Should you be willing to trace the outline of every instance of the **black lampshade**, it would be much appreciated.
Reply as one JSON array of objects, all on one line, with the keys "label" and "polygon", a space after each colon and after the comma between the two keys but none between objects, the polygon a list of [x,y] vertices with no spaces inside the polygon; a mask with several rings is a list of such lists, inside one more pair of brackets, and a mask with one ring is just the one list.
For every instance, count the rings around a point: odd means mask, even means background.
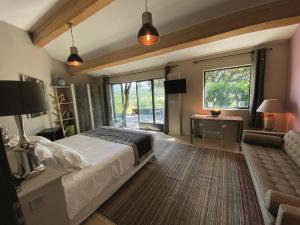
[{"label": "black lampshade", "polygon": [[75,46],[71,46],[73,47],[70,47],[70,54],[67,60],[67,64],[71,66],[78,66],[83,63],[83,61],[81,57],[79,56],[77,48]]},{"label": "black lampshade", "polygon": [[44,91],[42,85],[37,83],[25,81],[5,81],[1,80],[0,83],[0,116],[18,115],[36,113],[48,111],[48,107],[45,100],[45,96]]},{"label": "black lampshade", "polygon": [[147,12],[144,12],[142,16],[143,24],[138,33],[138,42],[143,45],[148,45],[146,46],[152,45],[159,42],[160,39],[159,34],[156,28],[153,26],[152,21],[152,17],[151,13],[146,11]]}]

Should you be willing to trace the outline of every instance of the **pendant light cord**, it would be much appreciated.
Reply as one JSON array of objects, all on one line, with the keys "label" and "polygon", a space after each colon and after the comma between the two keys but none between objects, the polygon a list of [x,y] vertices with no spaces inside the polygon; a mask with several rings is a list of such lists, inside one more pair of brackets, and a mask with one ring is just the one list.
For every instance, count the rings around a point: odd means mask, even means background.
[{"label": "pendant light cord", "polygon": [[73,31],[72,29],[73,25],[71,22],[70,22],[68,22],[68,25],[70,29],[71,33],[72,43],[73,45],[71,46],[74,46]]},{"label": "pendant light cord", "polygon": [[147,0],[145,0],[146,6],[146,13],[148,11],[147,2]]}]

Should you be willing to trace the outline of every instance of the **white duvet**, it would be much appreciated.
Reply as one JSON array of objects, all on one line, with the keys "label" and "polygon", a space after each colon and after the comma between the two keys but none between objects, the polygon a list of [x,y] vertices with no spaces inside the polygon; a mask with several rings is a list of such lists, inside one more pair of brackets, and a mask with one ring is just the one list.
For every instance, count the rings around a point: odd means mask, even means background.
[{"label": "white duvet", "polygon": [[110,142],[103,140],[82,135],[77,135],[59,140],[55,142],[72,148],[82,155],[86,161],[90,164],[90,166],[63,176],[62,183],[64,188],[68,213],[70,219],[73,219],[74,217],[81,209],[85,207],[108,186],[129,170],[134,167],[134,154],[132,148],[126,145]]}]

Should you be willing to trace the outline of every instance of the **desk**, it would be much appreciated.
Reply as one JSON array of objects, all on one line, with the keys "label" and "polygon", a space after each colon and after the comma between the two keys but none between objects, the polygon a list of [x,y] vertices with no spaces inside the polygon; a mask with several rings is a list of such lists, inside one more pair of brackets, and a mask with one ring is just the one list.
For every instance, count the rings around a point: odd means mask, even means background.
[{"label": "desk", "polygon": [[219,121],[221,120],[225,121],[236,122],[238,126],[237,127],[237,142],[240,142],[242,138],[243,129],[244,121],[242,117],[238,116],[225,116],[213,117],[209,115],[192,115],[190,118],[190,143],[193,143],[194,131],[195,123],[196,121],[207,120],[215,120]]}]

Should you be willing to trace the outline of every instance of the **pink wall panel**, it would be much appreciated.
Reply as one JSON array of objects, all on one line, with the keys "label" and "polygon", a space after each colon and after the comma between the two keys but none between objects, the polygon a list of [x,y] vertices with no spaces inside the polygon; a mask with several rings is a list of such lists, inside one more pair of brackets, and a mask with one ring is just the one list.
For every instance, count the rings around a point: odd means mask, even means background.
[{"label": "pink wall panel", "polygon": [[300,25],[294,34],[291,40],[290,51],[290,78],[289,82],[288,99],[288,111],[287,115],[288,125],[288,129],[291,129],[295,130],[300,131]]}]

